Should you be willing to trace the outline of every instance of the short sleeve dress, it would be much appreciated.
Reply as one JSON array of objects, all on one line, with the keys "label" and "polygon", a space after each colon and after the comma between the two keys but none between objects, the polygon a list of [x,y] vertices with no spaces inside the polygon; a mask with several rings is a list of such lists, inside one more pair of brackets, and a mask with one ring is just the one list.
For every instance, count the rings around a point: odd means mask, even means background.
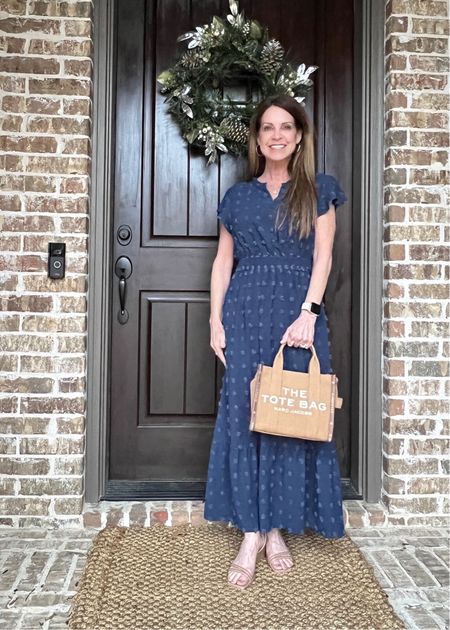
[{"label": "short sleeve dress", "polygon": [[[299,314],[308,290],[312,269],[314,245],[314,230],[303,240],[288,234],[287,225],[277,231],[274,226],[276,212],[288,182],[283,183],[278,197],[273,200],[265,184],[254,178],[249,181],[237,183],[227,190],[216,213],[234,239],[234,256],[239,259],[224,298],[222,318],[226,339],[224,352],[227,363],[220,392],[217,417],[211,444],[205,497],[204,518],[210,521],[225,521],[244,531],[269,531],[273,528],[281,528],[293,533],[303,533],[307,527],[329,538],[341,537],[344,532],[340,474],[335,442],[318,442],[259,433],[250,430],[250,397],[249,386],[259,363],[272,364],[284,332]],[[317,173],[316,180],[319,216],[327,212],[332,203],[336,208],[347,200],[337,180],[332,175]],[[316,320],[314,342],[322,373],[332,373],[328,323],[324,307]],[[284,369],[307,372],[311,350],[286,346],[284,353]]]}]

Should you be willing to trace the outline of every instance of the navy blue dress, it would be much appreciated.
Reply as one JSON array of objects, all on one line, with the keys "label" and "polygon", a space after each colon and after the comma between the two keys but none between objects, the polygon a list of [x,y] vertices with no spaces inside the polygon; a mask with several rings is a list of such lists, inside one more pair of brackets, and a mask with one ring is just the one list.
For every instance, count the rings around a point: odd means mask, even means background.
[{"label": "navy blue dress", "polygon": [[[264,184],[255,178],[248,182],[239,182],[228,189],[219,206],[217,214],[233,237],[235,258],[239,259],[223,301],[222,318],[226,338],[225,357],[227,363],[221,388],[216,422],[211,445],[204,508],[204,519],[229,522],[243,531],[269,531],[273,528],[281,528],[293,533],[303,533],[307,527],[329,538],[341,537],[344,532],[340,475],[335,442],[317,442],[258,433],[249,429],[250,411],[250,397],[249,386],[259,363],[271,365],[279,348],[280,339],[288,326],[299,316],[301,305],[305,300],[311,275],[314,244],[314,230],[308,238],[299,239],[294,235],[289,236],[286,224],[280,231],[274,228],[275,215],[287,183],[283,184],[278,196],[274,201]],[[347,200],[335,177],[320,173],[316,177],[318,196],[318,215],[324,214],[332,202],[336,207]],[[315,324],[314,344],[323,373],[332,373],[328,321],[323,306]],[[285,369],[307,372],[311,350],[286,346],[284,352]]]}]

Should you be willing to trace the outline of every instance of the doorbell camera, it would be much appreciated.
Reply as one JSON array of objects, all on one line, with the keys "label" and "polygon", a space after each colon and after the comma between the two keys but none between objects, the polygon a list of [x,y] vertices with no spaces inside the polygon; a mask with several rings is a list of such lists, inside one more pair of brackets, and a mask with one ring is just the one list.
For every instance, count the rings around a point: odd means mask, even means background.
[{"label": "doorbell camera", "polygon": [[65,274],[65,243],[48,243],[48,277],[55,279],[59,279],[64,278]]}]

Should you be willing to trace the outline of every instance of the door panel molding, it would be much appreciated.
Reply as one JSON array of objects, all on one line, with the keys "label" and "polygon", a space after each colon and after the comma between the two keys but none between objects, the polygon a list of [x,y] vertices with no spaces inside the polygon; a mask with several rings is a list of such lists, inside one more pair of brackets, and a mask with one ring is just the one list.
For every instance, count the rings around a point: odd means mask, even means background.
[{"label": "door panel molding", "polygon": [[[355,228],[361,239],[361,248],[355,252],[355,273],[352,329],[355,335],[352,363],[354,382],[360,382],[360,391],[353,398],[352,416],[360,420],[354,435],[352,449],[358,456],[353,458],[351,483],[344,483],[345,496],[360,496],[371,502],[379,500],[381,488],[381,435],[382,403],[381,377],[382,307],[382,228],[378,212],[370,212],[370,208],[383,209],[382,183],[383,171],[383,77],[384,2],[365,0],[355,4],[355,130],[353,197],[355,206],[361,208],[360,224],[356,221]],[[114,48],[116,0],[97,0],[94,4],[94,63],[91,208],[89,251],[88,331],[87,360],[86,501],[97,502],[107,495],[111,498],[125,498],[119,489],[107,482],[108,458],[109,377],[111,324],[112,206],[114,147]],[[190,487],[190,496],[201,496],[201,486]]]},{"label": "door panel molding", "polygon": [[[139,398],[141,407],[138,414],[140,426],[192,426],[214,428],[214,410],[218,393],[217,389],[219,381],[216,372],[216,361],[202,333],[209,325],[209,291],[201,292],[188,292],[142,291],[140,295],[140,340],[149,340],[147,345],[141,343],[140,348],[141,356],[139,366],[140,390],[149,392],[147,396]],[[169,370],[171,366],[161,366],[159,360],[171,360],[175,352],[179,352],[179,366],[172,372],[170,384],[172,395],[166,395],[167,379],[160,378],[165,369]],[[174,315],[179,318],[177,327],[172,320]],[[197,361],[198,354],[206,357],[202,362]],[[173,380],[175,375],[179,375],[179,383]],[[170,351],[170,346],[174,346],[174,350]],[[168,403],[171,409],[166,408]]]}]

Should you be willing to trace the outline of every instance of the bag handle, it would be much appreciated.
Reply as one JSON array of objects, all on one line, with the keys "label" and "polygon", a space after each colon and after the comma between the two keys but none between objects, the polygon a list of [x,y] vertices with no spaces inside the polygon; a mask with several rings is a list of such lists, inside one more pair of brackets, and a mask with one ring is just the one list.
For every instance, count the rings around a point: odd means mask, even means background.
[{"label": "bag handle", "polygon": [[[273,367],[271,375],[271,393],[275,395],[280,395],[282,384],[282,375],[284,364],[283,352],[284,348],[287,344],[284,341],[280,346],[273,363]],[[312,355],[308,368],[309,378],[309,391],[311,400],[315,399],[319,393],[320,365],[314,345],[313,344],[310,348]]]}]

